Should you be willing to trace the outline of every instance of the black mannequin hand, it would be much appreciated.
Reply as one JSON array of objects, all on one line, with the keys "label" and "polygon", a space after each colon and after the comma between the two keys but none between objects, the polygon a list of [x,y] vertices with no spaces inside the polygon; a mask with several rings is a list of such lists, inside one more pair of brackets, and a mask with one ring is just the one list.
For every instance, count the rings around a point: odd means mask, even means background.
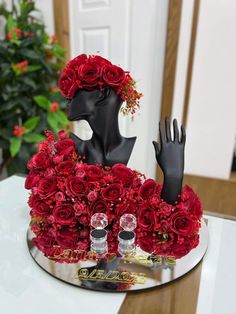
[{"label": "black mannequin hand", "polygon": [[156,159],[164,175],[164,183],[162,192],[161,196],[167,203],[173,204],[178,200],[178,196],[181,192],[183,178],[184,164],[184,152],[186,136],[185,133],[185,129],[181,126],[181,139],[179,139],[179,131],[176,119],[173,121],[174,137],[172,142],[170,126],[170,121],[168,117],[166,117],[165,122],[165,133],[161,122],[159,123],[160,143],[153,141],[154,149],[155,147]]}]

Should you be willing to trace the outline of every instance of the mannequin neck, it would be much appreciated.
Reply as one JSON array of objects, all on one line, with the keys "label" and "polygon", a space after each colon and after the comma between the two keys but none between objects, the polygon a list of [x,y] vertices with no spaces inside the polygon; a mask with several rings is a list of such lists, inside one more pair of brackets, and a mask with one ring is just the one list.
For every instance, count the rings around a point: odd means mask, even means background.
[{"label": "mannequin neck", "polygon": [[120,106],[118,105],[114,113],[114,107],[110,108],[104,107],[99,108],[95,115],[91,116],[88,120],[88,122],[93,131],[93,135],[92,136],[91,141],[95,147],[99,147],[105,152],[109,152],[114,148],[121,144],[123,138],[120,133],[118,119],[118,114]]}]

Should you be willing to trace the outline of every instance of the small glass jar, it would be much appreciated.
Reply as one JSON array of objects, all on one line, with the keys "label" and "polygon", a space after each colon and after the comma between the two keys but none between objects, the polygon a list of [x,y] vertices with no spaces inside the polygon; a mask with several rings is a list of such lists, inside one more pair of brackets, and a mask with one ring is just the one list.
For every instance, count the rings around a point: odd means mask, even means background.
[{"label": "small glass jar", "polygon": [[108,248],[107,243],[107,231],[104,229],[93,229],[90,234],[91,246],[90,245],[91,251],[92,251],[100,255],[100,254],[104,254],[107,253]]},{"label": "small glass jar", "polygon": [[118,252],[123,256],[131,254],[135,249],[135,237],[136,235],[134,231],[129,231],[123,230],[119,232],[118,237],[119,242],[118,247]]},{"label": "small glass jar", "polygon": [[123,230],[119,232],[118,237],[119,244],[118,245],[118,252],[123,256],[128,255],[133,253],[135,249],[135,239],[136,235],[134,231],[133,231],[137,226],[137,221],[135,216],[131,214],[124,214],[120,219],[120,226]]},{"label": "small glass jar", "polygon": [[104,228],[108,225],[108,220],[107,216],[103,213],[95,213],[91,218],[91,225],[94,229],[90,232],[90,238],[91,242],[90,247],[91,251],[92,251],[99,255],[106,254],[108,250],[107,239],[107,232]]}]

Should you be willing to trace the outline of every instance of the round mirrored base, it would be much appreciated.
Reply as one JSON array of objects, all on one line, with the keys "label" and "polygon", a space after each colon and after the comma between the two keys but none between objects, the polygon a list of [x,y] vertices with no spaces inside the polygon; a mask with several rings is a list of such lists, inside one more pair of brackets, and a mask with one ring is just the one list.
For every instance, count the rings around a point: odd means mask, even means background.
[{"label": "round mirrored base", "polygon": [[61,263],[56,262],[48,258],[33,244],[32,239],[35,236],[29,227],[27,234],[27,242],[30,253],[32,257],[39,266],[52,276],[69,284],[79,287],[94,290],[108,292],[124,292],[147,289],[163,285],[177,279],[191,271],[202,259],[207,249],[208,243],[208,233],[206,224],[203,220],[200,232],[200,241],[198,246],[185,256],[180,259],[175,260],[170,257],[155,256],[145,252],[138,248],[130,255],[123,257],[114,257],[108,261],[104,257],[98,260],[87,258],[73,264]]}]

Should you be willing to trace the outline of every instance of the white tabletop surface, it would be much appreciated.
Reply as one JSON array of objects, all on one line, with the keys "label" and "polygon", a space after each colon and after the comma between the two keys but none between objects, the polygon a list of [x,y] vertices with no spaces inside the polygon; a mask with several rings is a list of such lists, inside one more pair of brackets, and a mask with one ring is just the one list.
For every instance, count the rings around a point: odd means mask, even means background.
[{"label": "white tabletop surface", "polygon": [[[52,314],[56,313],[79,314],[110,314],[117,313],[126,295],[125,293],[107,293],[88,291],[66,284],[50,276],[37,265],[30,256],[26,243],[26,233],[29,223],[29,209],[27,204],[28,192],[24,188],[24,177],[13,176],[0,182],[0,305],[0,312],[6,314]],[[235,243],[236,237],[236,222],[208,216],[208,226],[210,237],[210,243],[202,267],[197,310],[196,314],[236,314],[236,291],[235,287],[236,273],[235,261],[236,255]]]}]

